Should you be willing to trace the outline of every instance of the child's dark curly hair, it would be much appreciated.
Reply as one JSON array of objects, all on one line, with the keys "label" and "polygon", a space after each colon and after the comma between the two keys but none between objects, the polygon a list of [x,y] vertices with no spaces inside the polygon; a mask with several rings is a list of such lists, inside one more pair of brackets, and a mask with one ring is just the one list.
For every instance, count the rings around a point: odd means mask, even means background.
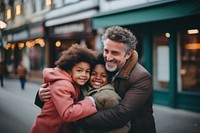
[{"label": "child's dark curly hair", "polygon": [[104,60],[103,53],[98,53],[95,59],[95,61],[94,65],[96,65],[101,64],[105,66],[105,61]]},{"label": "child's dark curly hair", "polygon": [[95,51],[92,50],[84,47],[84,48],[81,46],[77,44],[73,44],[70,48],[62,52],[61,56],[55,63],[56,66],[57,64],[57,67],[62,69],[66,71],[71,70],[72,68],[72,67],[81,62],[85,62],[90,64],[91,68],[92,69],[94,65],[94,61],[96,57],[96,55]]}]

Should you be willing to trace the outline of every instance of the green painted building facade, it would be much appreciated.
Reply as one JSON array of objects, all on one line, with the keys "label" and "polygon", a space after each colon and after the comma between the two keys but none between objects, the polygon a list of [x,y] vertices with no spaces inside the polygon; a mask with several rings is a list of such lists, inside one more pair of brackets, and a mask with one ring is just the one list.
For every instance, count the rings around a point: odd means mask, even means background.
[{"label": "green painted building facade", "polygon": [[153,78],[154,98],[154,103],[180,109],[190,110],[191,111],[200,112],[200,1],[193,0],[189,1],[184,0],[182,1],[159,1],[148,4],[131,7],[127,9],[118,10],[110,12],[100,13],[93,17],[93,29],[104,29],[110,26],[117,25],[125,27],[129,29],[138,37],[139,43],[137,47],[137,50],[139,54],[139,62],[144,65],[147,70],[151,73]]}]

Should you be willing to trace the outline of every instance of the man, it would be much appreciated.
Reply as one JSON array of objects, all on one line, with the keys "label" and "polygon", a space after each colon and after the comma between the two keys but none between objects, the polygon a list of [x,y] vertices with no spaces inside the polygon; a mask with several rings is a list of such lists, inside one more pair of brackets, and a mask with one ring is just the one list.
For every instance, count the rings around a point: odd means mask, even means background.
[{"label": "man", "polygon": [[[116,128],[123,127],[130,119],[131,123],[131,128],[129,133],[156,133],[155,124],[153,115],[152,102],[152,76],[148,73],[146,69],[137,62],[138,58],[138,54],[135,50],[137,42],[136,37],[128,30],[124,28],[117,26],[112,27],[108,28],[102,38],[104,46],[104,50],[103,54],[106,65],[106,69],[114,74],[112,81],[113,84],[117,93],[122,97],[122,101],[114,108],[100,111],[93,115],[85,118],[77,122],[81,127],[86,128],[100,130],[110,130]],[[45,92],[42,94],[40,94],[41,99],[45,99],[46,95],[48,97]]]}]

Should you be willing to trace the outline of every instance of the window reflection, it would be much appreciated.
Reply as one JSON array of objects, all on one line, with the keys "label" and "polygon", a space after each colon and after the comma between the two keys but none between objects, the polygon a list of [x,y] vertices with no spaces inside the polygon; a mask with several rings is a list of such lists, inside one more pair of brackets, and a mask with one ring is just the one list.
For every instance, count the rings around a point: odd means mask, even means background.
[{"label": "window reflection", "polygon": [[42,54],[42,47],[41,49],[40,45],[37,44],[31,48],[30,49],[29,57],[30,59],[30,69],[33,70],[40,70],[40,69],[42,65],[42,56],[41,58]]},{"label": "window reflection", "polygon": [[168,88],[169,80],[169,52],[168,41],[168,37],[170,37],[170,34],[168,33],[160,33],[162,34],[158,34],[154,35],[153,40],[153,55],[154,53],[153,62],[153,82],[154,88],[159,89],[166,90]]},{"label": "window reflection", "polygon": [[179,91],[185,91],[196,92],[200,92],[200,34],[197,32],[199,30],[194,30],[192,31],[196,31],[191,33],[192,30],[189,31],[191,32],[187,32],[187,31],[180,33],[180,68],[179,72],[180,76],[180,80]]}]

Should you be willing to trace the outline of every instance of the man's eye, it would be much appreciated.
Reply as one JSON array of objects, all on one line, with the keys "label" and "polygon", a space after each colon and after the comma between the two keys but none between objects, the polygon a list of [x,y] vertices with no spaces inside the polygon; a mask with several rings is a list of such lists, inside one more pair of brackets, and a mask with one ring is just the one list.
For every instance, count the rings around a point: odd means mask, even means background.
[{"label": "man's eye", "polygon": [[105,52],[107,55],[108,51],[109,50],[104,50],[104,54]]},{"label": "man's eye", "polygon": [[111,54],[115,55],[119,55],[119,53],[118,52],[114,52]]}]

